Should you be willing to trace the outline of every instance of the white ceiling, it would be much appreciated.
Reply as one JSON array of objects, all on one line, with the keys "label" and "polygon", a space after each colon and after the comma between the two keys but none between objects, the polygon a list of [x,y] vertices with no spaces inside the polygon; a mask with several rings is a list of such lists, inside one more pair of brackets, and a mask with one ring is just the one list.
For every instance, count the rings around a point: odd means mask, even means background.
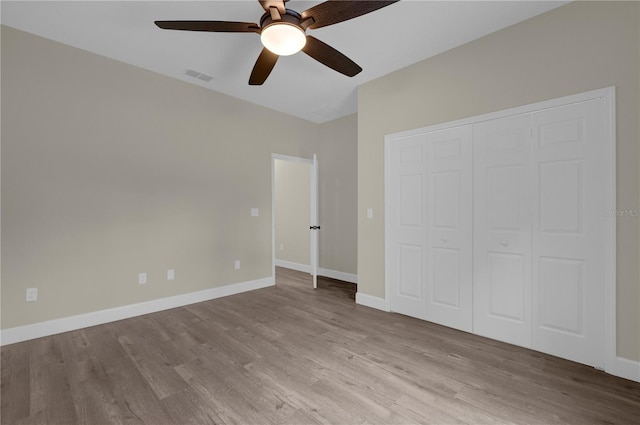
[{"label": "white ceiling", "polygon": [[[257,0],[215,1],[1,1],[1,20],[2,24],[188,82],[315,122],[320,123],[357,112],[357,86],[361,84],[562,5],[568,1],[440,1],[404,0],[359,18],[308,32],[348,56],[362,67],[363,71],[351,79],[326,67],[303,53],[281,58],[263,86],[248,86],[248,78],[262,47],[258,34],[251,33],[211,33],[161,30],[154,25],[154,20],[226,20],[258,23],[263,11]],[[321,1],[290,0],[287,8],[301,12]],[[188,68],[213,76],[213,80],[207,83],[184,74]]]}]

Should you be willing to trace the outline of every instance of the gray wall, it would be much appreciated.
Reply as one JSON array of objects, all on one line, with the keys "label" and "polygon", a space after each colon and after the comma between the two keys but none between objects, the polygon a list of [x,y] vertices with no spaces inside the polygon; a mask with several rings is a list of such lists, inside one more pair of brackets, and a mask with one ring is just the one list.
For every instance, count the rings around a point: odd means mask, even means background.
[{"label": "gray wall", "polygon": [[357,269],[357,115],[353,114],[321,125],[319,132],[319,139],[317,147],[319,162],[319,217],[321,228],[319,235],[319,263],[320,267],[331,270],[356,275]]},{"label": "gray wall", "polygon": [[[318,148],[321,130],[336,133],[353,146],[352,170],[355,166],[355,119],[350,130],[340,122],[318,125],[170,78],[3,26],[1,36],[2,168],[2,227],[1,316],[3,329],[271,276],[271,153],[276,153],[309,158]],[[25,288],[38,287],[39,301],[25,304]],[[137,285],[138,272],[148,272],[148,284]],[[166,270],[176,269],[176,280],[166,281]],[[344,215],[339,207],[328,206],[326,213]],[[340,164],[330,167],[326,174],[341,173]],[[355,251],[353,264],[345,264],[343,272],[355,271]],[[349,246],[356,246],[355,225],[350,237]],[[253,206],[260,209],[260,217],[250,217]],[[234,270],[235,259],[241,260],[241,270]],[[352,197],[355,205],[355,174]]]},{"label": "gray wall", "polygon": [[[638,2],[574,2],[411,66],[361,86],[358,93],[358,264],[359,292],[378,297],[384,297],[384,192],[383,138],[387,134],[454,120],[614,85],[617,89],[617,208],[623,210],[639,208],[639,164],[640,72],[640,12]],[[640,361],[640,322],[639,229],[637,217],[620,217],[617,223],[617,326],[618,356]],[[366,219],[366,208],[374,208],[374,220]]]},{"label": "gray wall", "polygon": [[[353,114],[318,126],[318,141],[315,148],[319,160],[318,171],[318,216],[321,227],[319,234],[319,268],[355,276],[357,272],[357,114]],[[284,227],[281,236],[298,241],[294,249],[304,252],[291,253],[292,246],[285,246],[285,252],[279,252],[279,242],[276,243],[276,259],[297,262],[308,265],[309,261],[308,251],[309,241],[308,230],[306,237],[302,238],[302,234],[293,235],[296,231],[288,225],[299,218],[291,216],[285,211],[282,217],[276,216],[277,226]],[[289,193],[299,198],[301,188],[290,181]],[[286,173],[294,173],[293,166],[282,170]],[[299,206],[308,212],[308,203]],[[293,199],[289,198],[282,201],[292,203]],[[305,211],[302,216],[309,217]],[[275,235],[278,239],[278,230]],[[325,271],[320,269],[321,274]],[[303,259],[302,254],[306,255]]]}]

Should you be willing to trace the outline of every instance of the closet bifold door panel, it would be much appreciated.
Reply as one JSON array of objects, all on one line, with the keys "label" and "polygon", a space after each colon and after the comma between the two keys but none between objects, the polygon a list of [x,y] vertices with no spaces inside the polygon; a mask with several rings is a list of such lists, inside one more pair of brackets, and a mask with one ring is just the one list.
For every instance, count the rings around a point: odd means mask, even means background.
[{"label": "closet bifold door panel", "polygon": [[604,212],[606,208],[605,191],[605,147],[604,100],[598,99],[546,110],[533,114],[532,155],[532,223],[533,231],[532,247],[533,349],[597,367],[604,368],[604,317],[603,306],[605,273],[604,268],[605,248]]},{"label": "closet bifold door panel", "polygon": [[472,210],[472,172],[471,168],[472,154],[471,147],[472,127],[468,125],[444,130],[396,138],[388,151],[387,163],[389,174],[387,185],[387,224],[390,230],[387,234],[387,272],[390,310],[470,332],[472,328],[472,246],[471,242]]},{"label": "closet bifold door panel", "polygon": [[426,277],[427,293],[427,320],[457,329],[472,332],[472,326],[472,144],[472,125],[468,125],[426,133],[427,156],[426,179],[427,186],[426,199],[426,218],[427,222],[426,243],[427,273]]},{"label": "closet bifold door panel", "polygon": [[479,335],[526,347],[531,347],[531,203],[530,195],[531,175],[530,165],[531,114],[525,114],[475,124],[473,131],[473,270],[474,287],[473,308],[473,332]]},{"label": "closet bifold door panel", "polygon": [[426,216],[425,212],[426,194],[426,136],[421,134],[396,139],[388,153],[387,163],[389,174],[386,193],[388,206],[386,211],[389,230],[387,238],[387,278],[390,282],[388,300],[391,311],[426,320],[427,297],[426,284]]}]

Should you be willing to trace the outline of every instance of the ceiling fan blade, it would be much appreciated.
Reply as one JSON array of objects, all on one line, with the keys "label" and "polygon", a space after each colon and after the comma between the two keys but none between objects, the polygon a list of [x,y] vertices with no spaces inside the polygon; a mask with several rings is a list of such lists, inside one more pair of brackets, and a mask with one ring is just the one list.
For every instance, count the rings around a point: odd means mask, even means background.
[{"label": "ceiling fan blade", "polygon": [[255,64],[250,77],[249,81],[249,85],[262,85],[267,78],[271,72],[277,61],[279,57],[278,55],[273,53],[264,47]]},{"label": "ceiling fan blade", "polygon": [[395,3],[400,0],[394,0],[388,1],[384,0],[362,1],[346,1],[342,0],[334,1],[329,0],[308,9],[301,14],[303,20],[312,18],[315,22],[308,27],[314,29],[331,25],[358,17]]},{"label": "ceiling fan blade", "polygon": [[259,25],[254,23],[219,21],[155,21],[155,24],[160,28],[174,30],[194,31],[217,32],[252,32],[259,33],[260,29]]},{"label": "ceiling fan blade", "polygon": [[303,52],[325,65],[347,76],[352,77],[356,75],[362,71],[362,68],[346,56],[332,47],[310,35],[307,35],[307,41],[305,46],[302,50]]}]

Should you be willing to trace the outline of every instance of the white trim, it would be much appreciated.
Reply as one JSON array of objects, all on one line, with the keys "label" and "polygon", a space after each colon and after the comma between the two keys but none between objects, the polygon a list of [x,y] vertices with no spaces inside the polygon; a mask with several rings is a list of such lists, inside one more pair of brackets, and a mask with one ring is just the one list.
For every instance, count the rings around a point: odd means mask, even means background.
[{"label": "white trim", "polygon": [[640,382],[640,362],[620,357],[616,357],[616,369],[614,375],[620,377],[638,382]]},{"label": "white trim", "polygon": [[[617,303],[616,244],[617,220],[613,217],[608,217],[605,226],[605,247],[604,270],[605,275],[604,302],[604,325],[605,351],[604,366],[606,372],[616,375],[619,363],[617,355]],[[605,108],[608,112],[605,118],[605,143],[610,144],[605,150],[605,164],[606,168],[605,183],[605,203],[610,210],[615,211],[617,205],[616,194],[617,190],[616,173],[616,154],[617,150],[616,137],[616,106],[615,87],[603,89],[603,99],[605,103]]]},{"label": "white trim", "polygon": [[390,218],[392,214],[390,202],[388,202],[388,198],[392,191],[392,184],[390,175],[391,165],[391,144],[394,140],[394,134],[384,136],[384,186],[383,191],[384,213],[384,263],[384,286],[385,302],[384,311],[391,311],[390,299],[391,289],[391,281],[392,277],[390,273],[391,266],[391,262],[388,254],[391,250],[390,244],[391,238],[389,229],[391,229],[393,224]]},{"label": "white trim", "polygon": [[7,329],[0,331],[0,345],[6,345],[56,334],[98,325],[187,305],[272,286],[276,283],[273,278],[268,277],[251,281],[237,283],[209,289],[133,304],[72,316]]},{"label": "white trim", "polygon": [[355,274],[347,273],[328,269],[324,268],[318,268],[318,273],[319,275],[343,281],[357,284],[357,275]]},{"label": "white trim", "polygon": [[358,292],[357,291],[355,299],[357,304],[384,311],[389,312],[387,308],[385,299]]},{"label": "white trim", "polygon": [[272,158],[273,160],[277,159],[285,161],[300,163],[308,164],[312,165],[313,163],[313,159],[304,158],[287,155],[278,154],[272,153]]},{"label": "white trim", "polygon": [[[390,159],[390,144],[396,139],[447,129],[455,127],[544,110],[597,99],[603,99],[605,103],[606,113],[605,125],[606,131],[605,137],[607,145],[606,156],[606,178],[607,210],[616,211],[616,135],[615,104],[615,86],[604,88],[517,107],[406,131],[389,134],[384,137],[385,221],[385,294],[390,294],[389,259],[387,255],[390,238],[387,232],[391,227],[388,221],[390,216],[387,199],[391,186],[389,179]],[[617,348],[616,335],[617,331],[616,308],[616,219],[611,219],[606,222],[605,247],[606,255],[604,259],[605,277],[604,299],[605,353],[605,371],[610,374],[617,375],[617,369],[621,364],[617,356]],[[385,297],[386,311],[390,310],[389,297]]]},{"label": "white trim", "polygon": [[282,267],[311,274],[311,265],[297,263],[283,260],[275,259],[274,262],[275,266]]}]

